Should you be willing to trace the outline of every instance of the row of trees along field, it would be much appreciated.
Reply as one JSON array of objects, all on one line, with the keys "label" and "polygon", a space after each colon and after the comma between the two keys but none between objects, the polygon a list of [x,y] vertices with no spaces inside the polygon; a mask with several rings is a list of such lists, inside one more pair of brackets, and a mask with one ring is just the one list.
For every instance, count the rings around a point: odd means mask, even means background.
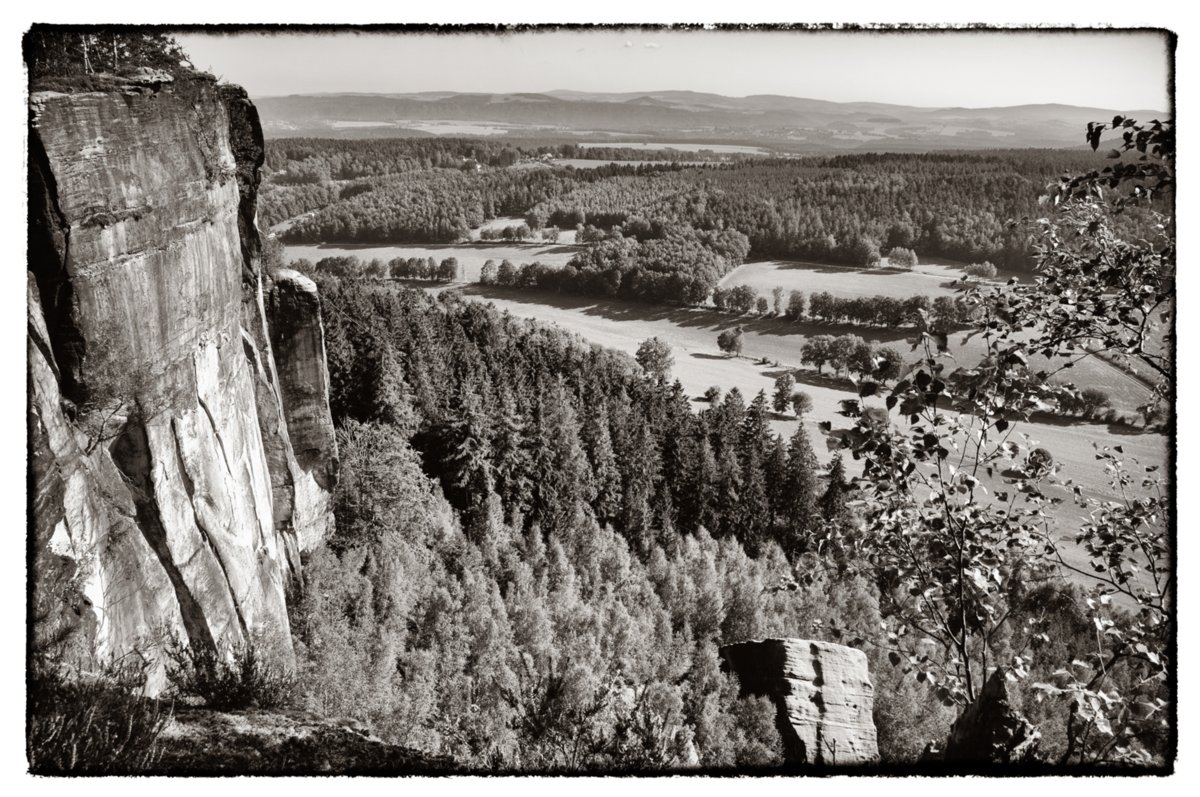
[{"label": "row of trees along field", "polygon": [[716,288],[711,295],[716,309],[739,314],[755,313],[761,316],[773,316],[797,322],[812,320],[837,323],[849,322],[862,326],[888,328],[928,326],[937,331],[949,331],[971,320],[975,312],[973,306],[962,297],[939,296],[931,300],[927,295],[919,294],[903,299],[883,295],[862,297],[836,297],[824,290],[807,295],[798,289],[786,293],[780,287],[774,288],[770,298],[756,292],[750,285],[739,285],[728,288]]}]

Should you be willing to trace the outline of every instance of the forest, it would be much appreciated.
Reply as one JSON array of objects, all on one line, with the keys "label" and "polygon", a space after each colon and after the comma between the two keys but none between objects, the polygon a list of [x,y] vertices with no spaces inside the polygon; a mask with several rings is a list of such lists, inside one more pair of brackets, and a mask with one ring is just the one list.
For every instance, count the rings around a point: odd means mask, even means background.
[{"label": "forest", "polygon": [[[751,256],[807,259],[858,266],[871,265],[893,248],[968,262],[989,261],[1005,268],[1029,270],[1033,251],[1029,234],[1009,221],[1039,216],[1038,196],[1059,174],[1094,168],[1103,160],[1089,151],[1008,151],[914,155],[852,155],[780,159],[754,158],[733,163],[683,168],[677,164],[641,166],[608,165],[595,169],[554,168],[512,169],[501,165],[506,148],[460,139],[334,142],[301,139],[269,142],[267,163],[275,170],[263,197],[263,220],[268,224],[311,210],[319,211],[284,233],[286,242],[377,243],[451,241],[488,219],[503,215],[523,216],[532,230],[590,225],[606,231],[637,216],[708,231],[737,230],[749,239]],[[341,180],[356,180],[354,191],[329,204],[331,193],[312,188]],[[490,164],[481,172],[460,168],[467,161]],[[398,182],[388,179],[401,173],[409,176]]]}]

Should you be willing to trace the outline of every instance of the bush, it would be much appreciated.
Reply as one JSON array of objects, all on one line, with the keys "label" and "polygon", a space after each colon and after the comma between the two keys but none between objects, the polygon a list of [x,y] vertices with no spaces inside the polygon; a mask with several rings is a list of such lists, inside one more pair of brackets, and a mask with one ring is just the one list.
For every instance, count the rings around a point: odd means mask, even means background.
[{"label": "bush", "polygon": [[967,276],[972,277],[986,279],[992,279],[996,278],[998,272],[996,266],[989,262],[985,262],[981,263],[967,265],[963,270]]},{"label": "bush", "polygon": [[802,416],[813,410],[813,401],[811,397],[808,393],[801,391],[797,391],[791,398],[793,409],[797,417]]},{"label": "bush", "polygon": [[1089,417],[1093,415],[1102,408],[1111,406],[1111,400],[1108,394],[1104,391],[1097,388],[1086,388],[1080,392],[1081,413]]},{"label": "bush", "polygon": [[41,775],[66,774],[112,774],[145,771],[158,761],[163,752],[158,740],[172,715],[171,705],[141,696],[145,681],[145,668],[126,664],[110,665],[100,676],[87,679],[70,675],[58,664],[39,657],[29,668],[28,696],[27,751],[30,772]]},{"label": "bush", "polygon": [[717,403],[720,399],[721,395],[721,391],[720,387],[714,385],[709,387],[704,394],[704,399],[713,404]]},{"label": "bush", "polygon": [[251,643],[232,647],[227,655],[207,646],[189,646],[178,642],[168,649],[169,664],[167,670],[168,681],[179,695],[200,698],[207,707],[219,710],[235,710],[255,707],[263,709],[282,708],[296,703],[297,686],[295,674],[265,656],[259,644]]},{"label": "bush", "polygon": [[918,263],[918,259],[916,253],[911,249],[900,247],[895,247],[888,252],[887,259],[890,266],[908,269],[914,268]]},{"label": "bush", "polygon": [[1040,447],[1035,449],[1027,456],[1026,461],[1027,468],[1030,473],[1034,475],[1043,475],[1049,473],[1054,463],[1053,456],[1049,450]]}]

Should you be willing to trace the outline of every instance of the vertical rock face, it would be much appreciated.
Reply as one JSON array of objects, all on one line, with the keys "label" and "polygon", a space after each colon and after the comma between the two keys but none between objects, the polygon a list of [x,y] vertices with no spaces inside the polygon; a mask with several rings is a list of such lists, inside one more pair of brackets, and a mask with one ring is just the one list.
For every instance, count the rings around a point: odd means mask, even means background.
[{"label": "vertical rock face", "polygon": [[311,550],[325,535],[327,519],[331,518],[327,497],[336,481],[338,465],[335,437],[329,410],[329,379],[319,298],[316,285],[301,273],[281,268],[273,276],[268,315],[284,415],[293,450],[296,526],[301,551]]},{"label": "vertical rock face", "polygon": [[788,638],[744,642],[723,646],[720,650],[723,666],[738,675],[742,696],[767,696],[776,704],[776,724],[781,736],[785,759],[788,763],[845,766],[873,763],[879,758],[873,717],[873,687],[869,679],[867,657],[859,650],[831,643]]},{"label": "vertical rock face", "polygon": [[[299,568],[300,539],[312,546],[331,525],[328,497],[338,462],[332,434],[314,435],[311,426],[330,426],[323,384],[305,407],[305,460],[324,463],[318,480],[296,458],[276,370],[276,352],[265,309],[254,212],[263,145],[256,112],[241,90],[198,79],[165,84],[113,78],[108,89],[81,93],[33,92],[30,98],[29,422],[35,594],[59,582],[60,610],[46,615],[91,616],[88,646],[103,659],[136,649],[152,654],[170,635],[196,642],[239,642],[251,637],[273,638],[285,655],[291,652],[284,592]],[[311,314],[304,357],[324,356],[319,314]],[[109,423],[98,420],[98,407],[112,408]]]}]

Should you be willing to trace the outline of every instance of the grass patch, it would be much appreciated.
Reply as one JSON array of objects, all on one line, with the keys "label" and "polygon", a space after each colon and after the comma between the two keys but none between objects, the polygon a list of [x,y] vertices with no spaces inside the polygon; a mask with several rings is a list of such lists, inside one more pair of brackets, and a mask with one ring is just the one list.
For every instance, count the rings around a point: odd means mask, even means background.
[{"label": "grass patch", "polygon": [[182,697],[199,698],[207,707],[217,710],[237,710],[251,708],[268,709],[287,708],[296,704],[297,680],[294,673],[263,652],[261,647],[253,643],[233,647],[226,653],[206,646],[188,646],[178,642],[168,649],[167,678],[175,692]]},{"label": "grass patch", "polygon": [[86,677],[70,672],[60,664],[41,658],[30,665],[28,689],[27,756],[31,773],[41,775],[121,774],[145,771],[157,763],[164,751],[158,739],[172,716],[172,706],[141,695],[146,680],[144,667],[126,664],[114,665],[98,675]]}]

